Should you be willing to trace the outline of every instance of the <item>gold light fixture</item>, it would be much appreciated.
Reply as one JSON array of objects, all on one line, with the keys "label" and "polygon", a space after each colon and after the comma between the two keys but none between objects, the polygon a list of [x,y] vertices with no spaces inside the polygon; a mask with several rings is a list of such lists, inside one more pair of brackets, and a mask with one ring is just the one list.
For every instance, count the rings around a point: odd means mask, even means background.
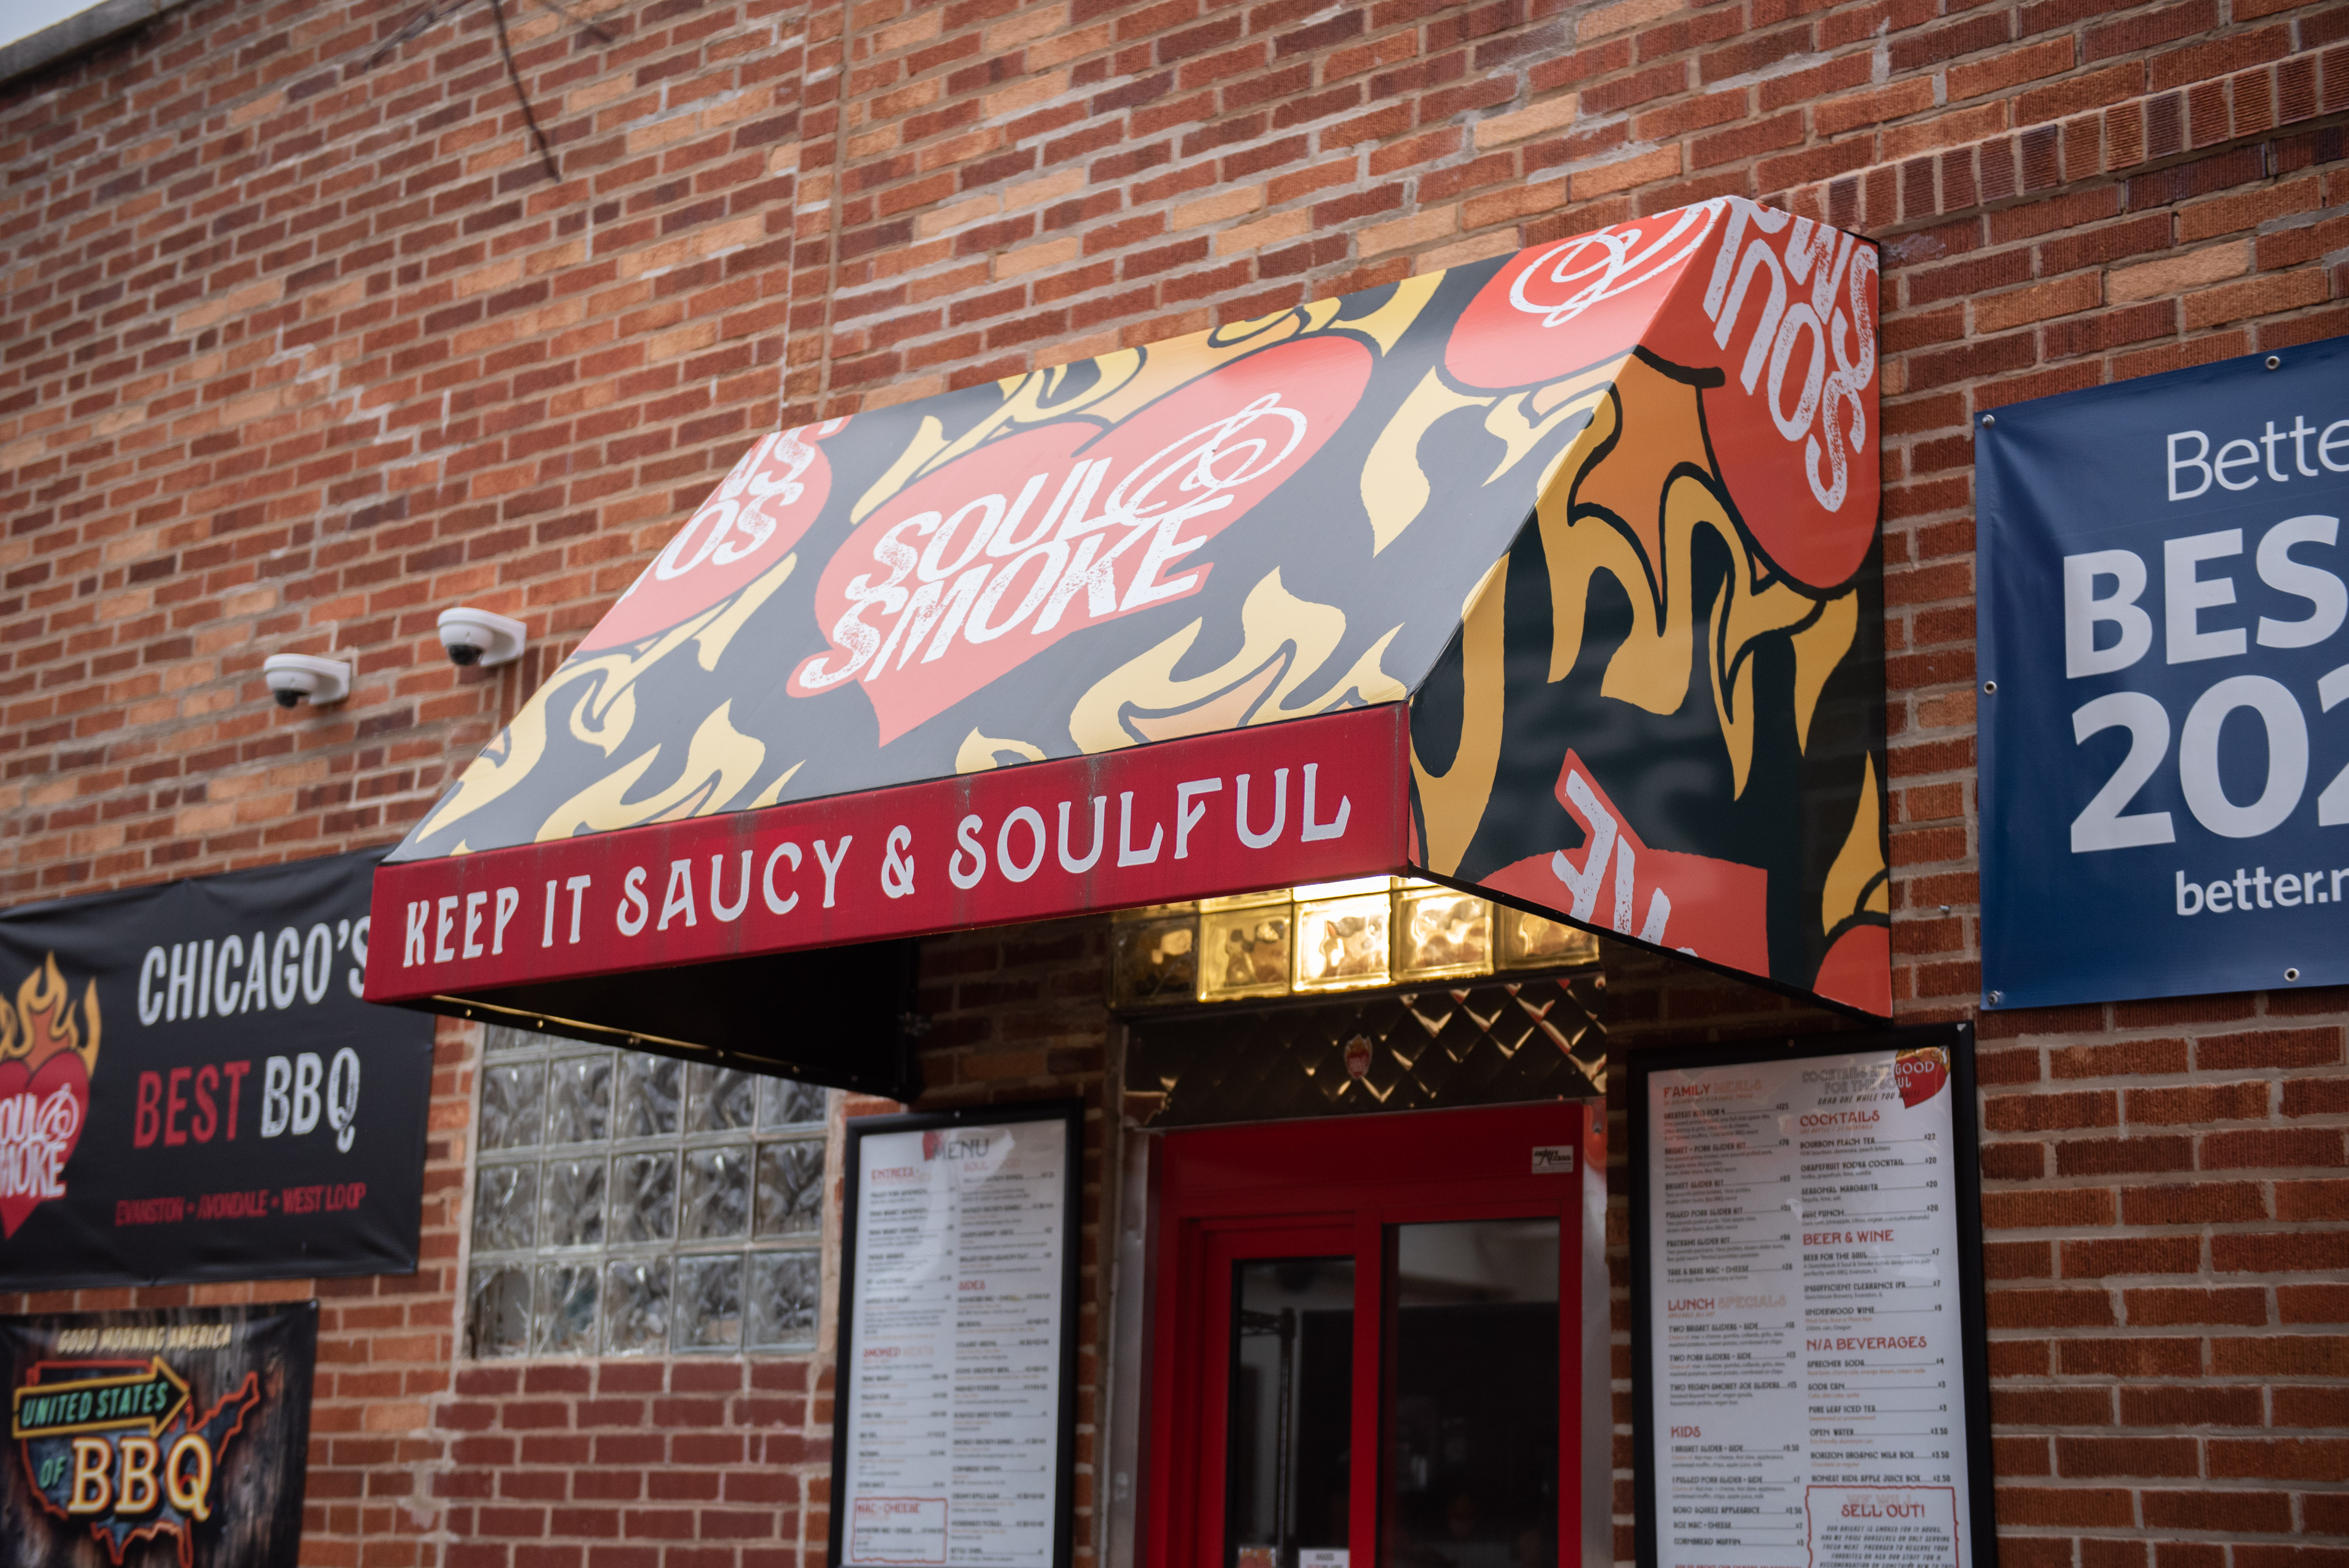
[{"label": "gold light fixture", "polygon": [[1568,967],[1597,962],[1597,937],[1575,927],[1525,913],[1441,884],[1397,877],[1378,877],[1119,912],[1112,931],[1112,1004],[1130,1008],[1299,995],[1316,995],[1423,981],[1474,977],[1504,971]]},{"label": "gold light fixture", "polygon": [[1296,905],[1295,956],[1289,988],[1300,994],[1386,985],[1391,968],[1392,878],[1377,878],[1361,882],[1291,890]]},{"label": "gold light fixture", "polygon": [[1597,961],[1597,938],[1588,932],[1504,906],[1496,910],[1499,940],[1496,962],[1501,969],[1514,969],[1559,966]]},{"label": "gold light fixture", "polygon": [[1121,1005],[1138,1006],[1193,1000],[1198,985],[1198,919],[1187,906],[1154,906],[1123,913],[1112,926],[1112,967]]},{"label": "gold light fixture", "polygon": [[[1396,968],[1410,978],[1437,978],[1486,974],[1495,966],[1494,931],[1496,914],[1509,917],[1516,913],[1446,887],[1407,882],[1396,891]],[[1564,937],[1579,938],[1589,944],[1589,956],[1596,957],[1596,942],[1569,927],[1541,921]],[[1577,956],[1542,962],[1578,962]]]},{"label": "gold light fixture", "polygon": [[1289,988],[1295,911],[1287,897],[1268,899],[1206,901],[1196,915],[1201,957],[1197,971],[1196,997],[1202,999],[1282,995]]}]

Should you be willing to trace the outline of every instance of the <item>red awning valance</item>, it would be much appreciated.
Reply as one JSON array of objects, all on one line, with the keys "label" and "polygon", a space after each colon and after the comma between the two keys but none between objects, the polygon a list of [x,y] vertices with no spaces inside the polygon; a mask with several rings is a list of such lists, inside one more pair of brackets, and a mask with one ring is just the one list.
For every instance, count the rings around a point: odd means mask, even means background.
[{"label": "red awning valance", "polygon": [[[602,976],[1344,876],[1408,870],[1878,1014],[1889,1010],[1876,465],[1875,251],[1848,235],[1728,198],[1211,332],[764,437],[379,873],[371,998],[446,1007],[506,995],[569,1018],[564,986]],[[667,987],[678,1041],[701,1040],[688,983]]]}]

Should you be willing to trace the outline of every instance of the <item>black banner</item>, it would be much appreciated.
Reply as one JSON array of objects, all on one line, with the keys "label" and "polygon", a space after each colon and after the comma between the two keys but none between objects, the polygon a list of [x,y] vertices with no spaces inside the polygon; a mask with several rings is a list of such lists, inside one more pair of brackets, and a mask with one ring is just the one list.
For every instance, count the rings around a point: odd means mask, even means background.
[{"label": "black banner", "polygon": [[370,851],[26,907],[0,913],[0,1290],[411,1271],[416,1264],[433,1025],[431,1018],[362,1001],[370,878],[380,853]]},{"label": "black banner", "polygon": [[313,1302],[281,1307],[219,1307],[0,1319],[0,1384],[9,1398],[11,1457],[0,1466],[0,1536],[16,1568],[296,1568],[318,1312]]}]

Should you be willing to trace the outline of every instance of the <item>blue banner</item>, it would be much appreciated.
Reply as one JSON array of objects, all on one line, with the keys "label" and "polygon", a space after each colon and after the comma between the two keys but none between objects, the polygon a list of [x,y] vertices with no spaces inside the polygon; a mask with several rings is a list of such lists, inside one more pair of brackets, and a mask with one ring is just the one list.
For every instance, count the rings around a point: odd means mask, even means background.
[{"label": "blue banner", "polygon": [[1976,422],[1983,1005],[2020,1007],[2349,982],[2349,337],[2014,405]]}]

